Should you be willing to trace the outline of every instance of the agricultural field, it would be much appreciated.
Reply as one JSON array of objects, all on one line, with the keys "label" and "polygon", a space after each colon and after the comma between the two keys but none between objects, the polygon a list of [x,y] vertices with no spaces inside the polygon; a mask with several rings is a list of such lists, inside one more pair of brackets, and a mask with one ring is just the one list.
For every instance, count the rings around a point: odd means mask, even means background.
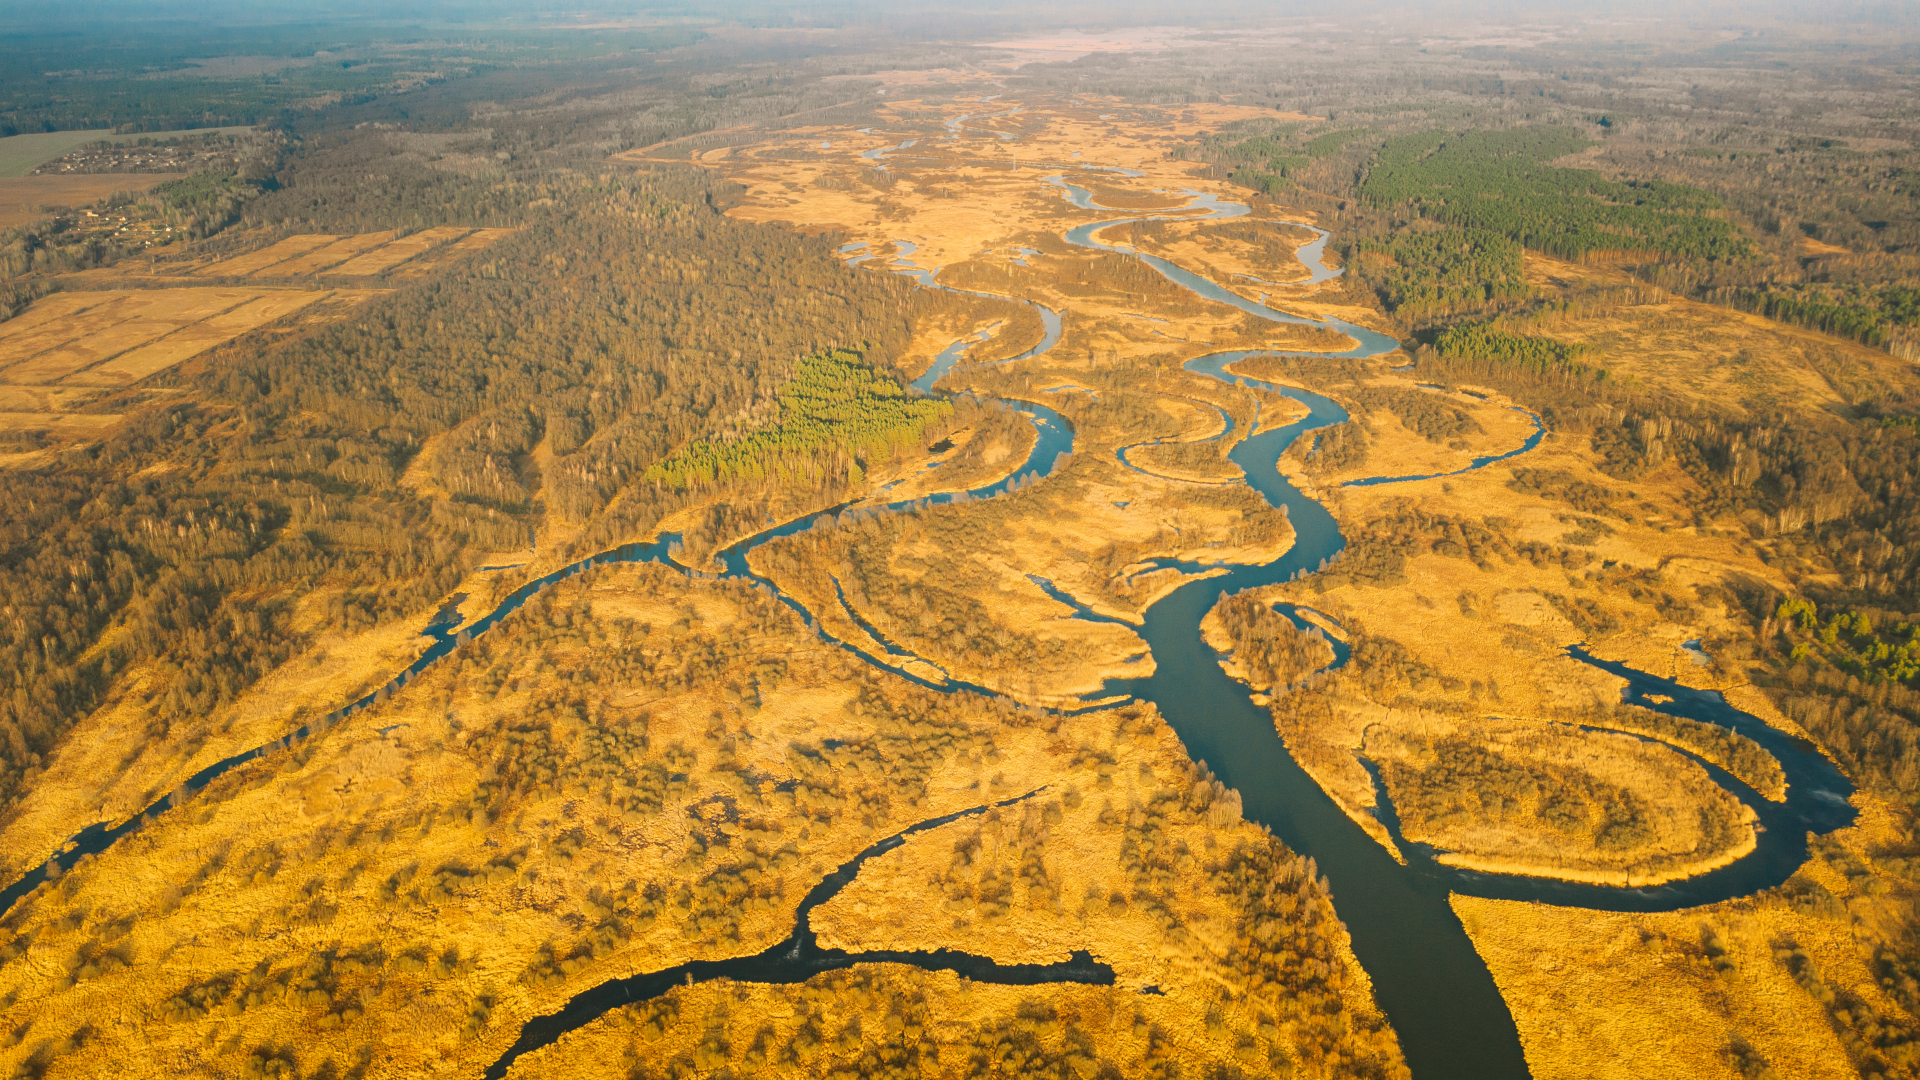
[{"label": "agricultural field", "polygon": [[392,273],[400,277],[421,277],[447,262],[485,248],[514,230],[435,227],[402,237],[390,232],[341,236],[302,234],[287,237],[260,249],[191,269],[193,276],[205,278],[285,279],[316,276],[367,277]]},{"label": "agricultural field", "polygon": [[[50,450],[94,441],[113,428],[121,413],[99,411],[96,403],[242,336],[258,332],[268,340],[341,319],[385,292],[384,288],[286,287],[309,277],[419,279],[490,245],[516,230],[436,227],[401,236],[394,231],[349,235],[293,235],[243,255],[214,259],[171,259],[162,265],[139,262],[73,276],[73,288],[40,299],[0,326],[0,431],[14,460],[34,461]],[[274,287],[195,284],[208,279],[282,282]],[[113,210],[85,212],[113,221]]]},{"label": "agricultural field", "polygon": [[92,403],[262,327],[336,318],[378,294],[364,290],[179,288],[61,292],[45,298],[0,326],[0,422],[9,441],[32,440],[70,442],[75,434],[96,438],[120,418],[114,414],[79,411]]}]

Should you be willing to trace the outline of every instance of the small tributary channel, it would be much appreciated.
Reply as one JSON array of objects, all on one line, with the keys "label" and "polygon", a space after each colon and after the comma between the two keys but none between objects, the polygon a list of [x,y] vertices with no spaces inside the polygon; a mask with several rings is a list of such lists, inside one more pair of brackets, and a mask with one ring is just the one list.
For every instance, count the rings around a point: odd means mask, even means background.
[{"label": "small tributary channel", "polygon": [[708,961],[694,961],[657,971],[604,982],[573,997],[559,1012],[528,1021],[514,1044],[485,1072],[488,1080],[505,1077],[514,1060],[617,1008],[656,997],[678,986],[719,979],[774,985],[802,983],[817,975],[863,963],[902,963],[933,971],[950,971],[975,982],[1009,985],[1053,983],[1113,984],[1115,971],[1083,950],[1072,951],[1067,960],[1046,964],[1001,964],[985,957],[952,950],[889,950],[857,952],[821,947],[810,923],[810,914],[854,881],[863,862],[901,846],[908,836],[1032,797],[1034,793],[921,822],[872,845],[825,877],[798,905],[793,933],[756,955]]}]

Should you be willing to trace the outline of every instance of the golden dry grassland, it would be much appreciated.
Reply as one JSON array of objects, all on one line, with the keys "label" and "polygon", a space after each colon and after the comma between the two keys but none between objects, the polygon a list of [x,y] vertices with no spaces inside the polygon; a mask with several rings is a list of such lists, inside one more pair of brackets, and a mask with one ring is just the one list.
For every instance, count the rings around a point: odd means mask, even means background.
[{"label": "golden dry grassland", "polygon": [[1880,1034],[1883,1018],[1906,1019],[1911,1002],[1894,1000],[1862,945],[1870,926],[1883,940],[1902,920],[1888,894],[1911,885],[1869,865],[1866,854],[1906,839],[1890,806],[1861,795],[1861,822],[1817,844],[1813,858],[1779,892],[1667,914],[1623,914],[1461,897],[1452,901],[1512,1009],[1533,1075],[1541,1079],[1646,1077],[1744,1080],[1765,1066],[1776,1076],[1828,1080],[1865,1075],[1875,1051],[1911,1063],[1911,1046],[1887,1045]]},{"label": "golden dry grassland", "polygon": [[[1321,577],[1271,594],[1323,607],[1359,640],[1390,650],[1398,673],[1371,686],[1331,680],[1317,710],[1276,698],[1275,716],[1297,757],[1382,843],[1393,846],[1371,811],[1379,795],[1359,756],[1376,761],[1410,838],[1437,845],[1462,866],[1628,884],[1684,877],[1737,858],[1755,843],[1748,813],[1681,754],[1645,737],[1578,730],[1570,719],[1637,731],[1612,679],[1563,655],[1576,641],[1645,670],[1727,690],[1735,704],[1782,724],[1730,667],[1696,668],[1679,643],[1733,632],[1715,589],[1733,577],[1787,584],[1743,536],[1694,528],[1677,464],[1624,484],[1603,475],[1584,436],[1556,434],[1522,459],[1457,476],[1379,487],[1341,488],[1346,479],[1450,472],[1522,444],[1533,423],[1488,387],[1423,389],[1391,359],[1370,364],[1346,385],[1312,384],[1348,404],[1361,431],[1345,454],[1282,459],[1290,479],[1330,506],[1346,532],[1413,539],[1397,581]],[[1343,349],[1344,342],[1254,323],[1111,257],[1064,246],[1058,234],[1087,219],[1042,180],[1084,162],[1143,169],[1137,181],[1078,175],[1108,207],[1159,208],[1170,191],[1211,189],[1153,148],[1238,115],[1210,107],[1147,109],[1083,103],[1002,117],[1017,142],[907,122],[876,136],[822,129],[738,144],[703,160],[749,188],[738,216],[837,230],[883,253],[902,240],[950,286],[1025,298],[1066,313],[1066,336],[1050,354],[1010,370],[962,366],[946,385],[1053,403],[1076,424],[1076,462],[1045,488],[986,507],[955,509],[947,536],[936,518],[855,526],[766,548],[758,565],[808,602],[838,634],[879,647],[837,602],[841,594],[867,625],[954,675],[1043,702],[1087,691],[1141,654],[1122,626],[1077,624],[1024,577],[1036,573],[1095,609],[1128,620],[1181,576],[1139,573],[1146,556],[1178,553],[1257,561],[1277,553],[1234,544],[1207,487],[1237,471],[1205,447],[1226,413],[1243,432],[1255,419],[1252,394],[1180,372],[1184,359],[1223,348]],[[1763,410],[1827,409],[1839,399],[1809,360],[1835,351],[1878,372],[1887,360],[1820,336],[1701,305],[1675,301],[1590,312],[1545,329],[1564,340],[1594,344],[1617,377]],[[1374,323],[1379,316],[1335,282],[1306,287],[1290,249],[1306,232],[1244,220],[1109,231],[1104,238],[1160,253],[1242,292],[1304,315]],[[830,913],[887,941],[877,900],[907,888],[940,889],[976,870],[971,852],[993,849],[968,823],[944,847],[928,836],[889,857]],[[1611,1027],[1551,1021],[1588,1039],[1558,1059],[1536,1035],[1551,1007],[1510,991],[1537,1068],[1579,1070]],[[1518,919],[1472,917],[1468,928],[1510,989],[1508,962],[1535,943]],[[1565,292],[1631,285],[1622,274],[1528,256],[1532,282]],[[1057,955],[1072,905],[1007,924],[1033,955]],[[1758,979],[1723,989],[1726,1011],[1763,1015],[1779,980]],[[1816,1035],[1802,1050],[1765,1055],[1821,1075],[1845,1057]],[[1052,642],[1031,650],[1023,687],[994,662],[1015,640]],[[1703,1076],[1733,1060],[1722,1046],[1672,1057]],[[928,904],[914,910],[922,936],[968,914]],[[963,610],[1010,636],[983,644],[959,632]],[[1545,936],[1608,917],[1545,912]],[[1536,786],[1533,799],[1482,799],[1515,776]],[[883,172],[854,154],[918,137],[921,142],[885,156]],[[1610,956],[1590,958],[1604,981],[1620,969]],[[1753,776],[1757,790],[1778,798],[1777,777]],[[1282,407],[1258,413],[1261,427],[1296,413]],[[1254,361],[1241,370],[1288,381]]]},{"label": "golden dry grassland", "polygon": [[[1443,815],[1408,822],[1411,835],[1452,849],[1451,860],[1489,868],[1629,883],[1682,877],[1735,858],[1754,843],[1744,812],[1682,755],[1636,737],[1578,732],[1565,718],[1612,708],[1617,682],[1562,655],[1576,641],[1647,670],[1720,685],[1746,706],[1739,671],[1694,668],[1679,643],[1729,630],[1712,590],[1734,576],[1786,584],[1744,538],[1694,529],[1685,502],[1689,484],[1674,464],[1625,486],[1602,475],[1583,436],[1556,435],[1523,459],[1459,476],[1362,489],[1338,486],[1357,477],[1446,473],[1517,446],[1534,430],[1529,417],[1486,387],[1422,389],[1390,361],[1371,364],[1351,388],[1372,393],[1365,403],[1319,383],[1350,406],[1366,448],[1311,469],[1299,455],[1282,462],[1292,480],[1331,506],[1345,529],[1404,529],[1407,516],[1444,522],[1406,561],[1405,581],[1275,591],[1321,605],[1356,629],[1408,650],[1415,665],[1444,676],[1409,696],[1425,708],[1392,708],[1364,695],[1337,696],[1320,721],[1290,730],[1308,767],[1365,822],[1376,793],[1356,754],[1377,745],[1381,759],[1400,764],[1429,759],[1434,738],[1461,736],[1496,746],[1496,758],[1542,776],[1573,768],[1585,779],[1592,829],[1546,830],[1541,815],[1566,811],[1545,802],[1466,831]],[[1020,126],[1014,143],[907,122],[871,136],[817,128],[757,144],[746,139],[706,161],[750,188],[739,216],[836,229],[876,247],[910,240],[916,266],[942,266],[942,283],[1036,300],[1067,312],[1067,335],[1054,352],[1027,365],[1039,385],[1087,387],[1059,397],[1077,425],[1079,459],[1128,450],[1129,481],[1189,482],[1170,494],[1191,502],[1198,482],[1231,478],[1230,466],[1201,452],[1219,414],[1167,394],[1176,363],[1200,352],[1246,344],[1229,312],[1058,240],[1060,231],[1093,216],[1072,210],[1044,180],[1082,162],[1144,169],[1135,181],[1082,172],[1076,178],[1106,206],[1157,207],[1176,189],[1206,190],[1183,165],[1142,151],[1199,118],[1193,111],[1092,106],[1041,108],[1004,98],[993,107],[1029,106],[994,123]],[[1699,304],[1672,301],[1590,310],[1544,330],[1598,348],[1614,376],[1760,409],[1822,409],[1838,402],[1809,351],[1840,349],[1855,364],[1887,363],[1824,337]],[[1301,314],[1368,322],[1377,317],[1334,283],[1304,288],[1290,246],[1310,234],[1262,220],[1171,222],[1107,230],[1102,239],[1153,251]],[[1100,499],[1132,509],[1141,496],[1096,488],[1067,527],[1055,522],[1069,484],[1051,484],[1047,535],[1022,534],[1006,571],[948,575],[935,545],[920,551],[890,539],[889,582],[925,582],[912,567],[938,566],[949,584],[969,577],[986,611],[1022,613],[1014,622],[1042,626],[1065,610],[1020,604],[1016,567],[1046,577],[1096,609],[1126,615],[1095,542],[1120,536],[1105,517],[1039,571],[1027,557],[1075,532]],[[1151,371],[1160,400],[1127,416],[1128,433],[1106,441],[1090,405],[1102,368]],[[1567,293],[1633,285],[1623,274],[1528,255],[1530,282]],[[1082,677],[1035,682],[1033,692],[1080,690],[1124,656],[1125,637],[1083,645]],[[1380,395],[1428,394],[1460,423],[1445,434],[1422,429]],[[1448,524],[1498,536],[1505,554],[1480,559],[1462,543],[1436,547]],[[948,383],[1018,394],[1017,373],[958,371]],[[1625,802],[1645,827],[1628,835],[1598,827],[1605,806]],[[884,155],[885,172],[850,157],[910,137],[920,142]],[[901,101],[893,109],[958,115],[975,104]],[[908,637],[914,628],[862,609],[869,623]],[[1390,789],[1420,769],[1386,769]],[[1604,492],[1599,510],[1581,495]]]},{"label": "golden dry grassland", "polygon": [[[1311,458],[1303,445],[1280,462],[1291,480],[1331,506],[1347,534],[1407,553],[1401,573],[1378,580],[1337,573],[1273,592],[1323,608],[1363,634],[1392,641],[1429,674],[1402,690],[1404,704],[1489,718],[1463,721],[1476,731],[1517,718],[1564,720],[1617,701],[1616,681],[1562,655],[1564,646],[1586,641],[1599,653],[1657,674],[1729,690],[1735,703],[1774,723],[1783,721],[1753,693],[1741,693],[1742,671],[1697,667],[1679,644],[1733,631],[1716,589],[1732,579],[1789,584],[1743,535],[1695,528],[1685,502],[1692,484],[1671,461],[1628,484],[1604,475],[1583,435],[1553,434],[1526,456],[1462,475],[1373,487],[1340,487],[1341,482],[1366,476],[1421,474],[1463,468],[1471,458],[1517,447],[1532,425],[1501,396],[1481,387],[1476,394],[1418,391],[1414,378],[1371,365],[1354,377],[1330,372],[1315,387],[1348,401],[1356,432],[1324,432]],[[1311,745],[1296,750],[1350,808],[1373,805],[1372,783],[1354,757],[1364,742],[1433,722],[1417,708],[1388,707],[1394,701],[1336,695],[1317,723],[1294,733]],[[1456,435],[1421,436],[1385,405],[1380,393],[1420,394],[1464,419]],[[1644,775],[1673,792],[1706,790],[1683,759],[1671,754],[1667,764]],[[1676,355],[1653,367],[1652,350],[1633,350],[1650,381],[1689,365]],[[1299,377],[1290,365],[1255,360],[1237,370],[1286,380]],[[1566,853],[1538,864],[1532,872],[1555,872],[1595,855]],[[1620,873],[1645,879],[1637,849],[1617,863]],[[1579,741],[1563,723],[1543,728],[1539,737]],[[1729,857],[1736,845],[1700,854],[1708,862]],[[1683,872],[1683,863],[1671,863],[1655,877]],[[1768,777],[1756,777],[1757,788],[1771,794]]]},{"label": "golden dry grassland", "polygon": [[[630,567],[572,582],[379,706],[218,783],[136,839],[73,869],[18,908],[7,945],[34,958],[0,994],[14,1038],[6,1057],[76,1074],[135,1059],[152,1075],[370,1061],[373,1076],[479,1070],[512,1040],[521,1021],[608,977],[754,951],[782,937],[808,883],[870,842],[917,820],[1036,790],[1036,800],[977,823],[938,830],[883,858],[818,924],[851,947],[919,947],[896,931],[902,919],[938,916],[918,937],[950,939],[1007,962],[1084,947],[1117,966],[1120,987],[951,988],[951,978],[896,969],[851,972],[815,989],[701,987],[672,995],[686,1024],[644,1009],[618,1013],[519,1065],[521,1075],[690,1053],[696,1062],[752,1065],[772,1047],[815,1047],[784,1062],[798,1076],[916,1047],[959,1075],[972,1072],[978,1045],[1109,1063],[1131,1072],[1230,1064],[1318,1069],[1331,1053],[1403,1067],[1313,874],[1237,818],[1237,801],[1205,783],[1151,712],[1047,718],[978,696],[938,697],[854,663],[808,636],[762,594]],[[975,568],[1004,590],[996,619],[1061,654],[1054,683],[1006,687],[1033,701],[1098,686],[1099,674],[1137,671],[1138,642],[1124,627],[1075,621],[1023,574],[1036,566],[1104,610],[1131,616],[1182,578],[1143,565],[1155,553],[1266,560],[1291,542],[1287,523],[1245,492],[1154,477],[1122,466],[1117,448],[1155,439],[1201,446],[1228,415],[1243,431],[1293,416],[1291,402],[1183,373],[1151,305],[1184,303],[1171,289],[1093,307],[1095,278],[1047,292],[1055,266],[982,265],[952,271],[999,275],[1002,292],[1073,310],[1060,366],[988,367],[1039,339],[1031,309],[1008,305],[955,325],[922,329],[923,363],[957,337],[987,334],[949,384],[1053,405],[1075,422],[1082,448],[1050,485],[950,513],[898,515],[894,570],[961,545],[926,546],[915,528],[1011,538]],[[82,724],[5,837],[15,871],[35,862],[83,823],[133,812],[209,763],[274,738],[369,689],[416,655],[426,613],[367,634],[327,637],[196,730],[147,744],[141,701],[160,673],[133,672],[117,702]],[[869,479],[890,498],[990,483],[1026,457],[1032,425],[982,416],[937,452],[903,458]],[[318,237],[268,248],[201,277],[325,272],[339,238]],[[1175,336],[1298,345],[1314,335],[1202,311]],[[552,558],[552,540],[524,569],[463,582],[474,615]],[[851,521],[793,540],[808,567],[867,528]],[[926,650],[959,678],[998,678],[964,649]],[[824,616],[837,610],[806,569],[781,578]],[[921,645],[924,628],[868,608],[869,625]],[[1135,390],[1143,350],[1168,396]],[[978,835],[996,839],[955,869],[951,850]],[[75,1039],[110,1004],[123,1021]],[[827,628],[859,641],[867,631],[839,616]],[[929,988],[939,1004],[901,1014]],[[946,877],[918,882],[929,859]],[[1053,242],[1047,260],[1077,258]],[[905,988],[884,1002],[873,985]]]},{"label": "golden dry grassland", "polygon": [[[1846,939],[1836,939],[1831,926],[1781,909],[1708,910],[1652,915],[1617,914],[1457,896],[1453,901],[1515,1014],[1531,1071],[1536,1078],[1742,1078],[1728,1050],[1736,1037],[1761,1052],[1779,1077],[1837,1078],[1858,1076],[1818,1002],[1799,987],[1772,954],[1782,938],[1813,946],[1854,985],[1871,986],[1872,979]],[[1718,941],[1719,957],[1707,954],[1707,941]],[[1715,958],[1731,966],[1717,971]]]},{"label": "golden dry grassland", "polygon": [[[514,1039],[521,1023],[606,978],[760,950],[789,932],[794,902],[824,873],[881,837],[916,821],[1033,792],[1035,797],[959,828],[944,827],[877,861],[878,890],[861,881],[815,925],[851,948],[920,947],[948,933],[970,950],[1010,963],[1068,948],[1091,949],[1122,972],[1116,989],[964,990],[921,1022],[927,1051],[962,1063],[984,1024],[993,1033],[1052,1009],[1035,1050],[1118,1062],[1317,1061],[1331,1052],[1399,1060],[1309,866],[1275,854],[1268,836],[1238,820],[1238,800],[1206,781],[1150,710],[1052,718],[974,696],[944,698],[874,672],[806,634],[794,615],[757,590],[691,581],[656,566],[608,567],[561,585],[388,701],[223,779],[101,858],[85,860],[25,900],[5,922],[6,948],[29,961],[6,966],[0,1020],[13,1035],[0,1060],[62,1075],[227,1073],[285,1056],[303,1072],[368,1062],[373,1077],[480,1071]],[[575,1069],[602,1057],[704,1047],[715,1023],[738,1025],[706,1061],[746,1063],[762,1027],[810,1030],[824,1057],[789,1062],[803,1076],[865,1051],[843,1022],[875,1007],[848,980],[940,987],[942,977],[889,971],[832,977],[804,1008],[789,990],[704,988],[671,997],[688,1022],[648,1035],[638,1011],[616,1014],[523,1064],[516,1076]],[[910,991],[870,1018],[868,1045],[905,1033],[883,1018],[915,1000]],[[1270,953],[1251,942],[1291,924],[1292,951]],[[929,895],[916,868],[932,859],[947,875]],[[899,928],[931,911],[938,924],[900,938]],[[733,1008],[708,1011],[701,995],[734,996]]]},{"label": "golden dry grassland", "polygon": [[[984,364],[1032,343],[1039,327],[1018,325],[1024,308],[1008,307],[1009,326],[973,351],[942,386],[1049,404],[1074,423],[1075,461],[1040,492],[927,515],[936,536],[814,536],[785,540],[756,552],[756,565],[808,605],[835,634],[882,651],[861,622],[928,661],[916,673],[961,679],[1037,701],[1060,702],[1097,689],[1105,678],[1143,673],[1144,648],[1124,627],[1080,621],[1026,576],[1042,577],[1103,613],[1127,619],[1183,580],[1178,573],[1142,573],[1152,556],[1263,561],[1283,552],[1291,534],[1250,491],[1219,486],[1239,476],[1217,436],[1224,408],[1242,431],[1297,415],[1297,406],[1178,371],[1177,359],[1195,343],[1218,347],[1346,348],[1347,338],[1272,324],[1203,302],[1122,256],[1099,257],[1063,244],[1058,234],[1088,216],[1041,179],[1081,162],[1138,166],[1151,170],[1143,179],[1100,179],[1097,192],[1114,205],[1174,205],[1164,192],[1195,187],[1190,168],[1160,157],[1161,140],[1253,113],[1214,106],[1132,112],[1125,128],[1100,118],[1118,107],[1097,102],[968,121],[957,134],[906,127],[876,135],[812,127],[700,155],[750,190],[735,216],[843,230],[882,266],[913,245],[903,264],[940,268],[939,281],[955,288],[1024,299],[1067,314],[1063,341],[1045,356],[1005,369]],[[989,623],[956,636],[948,613],[887,610],[873,600],[938,588],[947,596],[956,575],[966,578],[964,603]],[[1034,662],[1009,672],[992,637],[1042,641]],[[889,546],[861,554],[859,581],[833,570],[842,542]],[[914,351],[928,356],[980,326],[938,328]],[[857,155],[918,136],[920,143],[885,156],[883,173]],[[1017,107],[995,102],[941,105],[948,117]],[[922,116],[928,103],[903,100],[885,109]],[[947,536],[972,536],[955,567]],[[983,128],[1019,130],[1019,140],[1004,144]],[[1136,271],[1117,292],[1110,278],[1115,269]],[[1153,379],[1155,393],[1140,393],[1139,377]],[[840,606],[843,593],[860,618]],[[945,488],[965,486],[941,474]]]},{"label": "golden dry grassland", "polygon": [[[1256,299],[1276,286],[1304,283],[1310,274],[1295,255],[1297,248],[1314,240],[1313,232],[1286,221],[1243,218],[1228,222],[1182,221],[1151,223],[1130,229],[1113,230],[1104,237],[1110,243],[1119,240],[1143,252],[1158,255],[1235,291],[1250,292]],[[1337,265],[1337,259],[1329,257],[1329,265]]]},{"label": "golden dry grassland", "polygon": [[[1843,398],[1823,371],[1832,371],[1836,359],[1873,368],[1884,377],[1912,379],[1912,365],[1862,345],[1735,310],[1669,297],[1663,302],[1622,307],[1553,324],[1549,328],[1555,339],[1598,347],[1609,370],[1659,388],[1759,414],[1795,414],[1844,407]],[[1618,270],[1574,264],[1530,252],[1525,259],[1528,284],[1556,289],[1646,289]]]}]

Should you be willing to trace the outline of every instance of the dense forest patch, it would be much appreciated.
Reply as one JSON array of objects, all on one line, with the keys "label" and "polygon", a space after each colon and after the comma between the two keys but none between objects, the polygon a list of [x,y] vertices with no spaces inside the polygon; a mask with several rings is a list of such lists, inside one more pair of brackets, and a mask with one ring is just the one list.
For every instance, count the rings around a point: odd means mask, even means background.
[{"label": "dense forest patch", "polygon": [[1583,362],[1597,353],[1592,347],[1559,342],[1550,338],[1517,334],[1483,322],[1465,322],[1450,327],[1435,339],[1435,346],[1443,357],[1474,359],[1494,363],[1511,369],[1523,376],[1543,377],[1551,375],[1605,380],[1606,371]]},{"label": "dense forest patch", "polygon": [[862,363],[859,354],[846,350],[834,350],[802,359],[793,378],[777,392],[778,416],[772,425],[730,442],[702,441],[649,468],[644,477],[679,489],[742,477],[761,480],[775,476],[800,483],[811,479],[811,456],[822,449],[836,449],[849,456],[848,472],[855,481],[861,474],[860,461],[869,455],[887,457],[898,447],[918,442],[929,423],[954,413],[951,402],[914,396],[898,383]]},{"label": "dense forest patch", "polygon": [[1358,192],[1365,203],[1382,208],[1410,205],[1417,213],[1445,223],[1503,234],[1531,248],[1574,260],[1594,253],[1644,251],[1660,258],[1731,260],[1747,254],[1749,247],[1728,222],[1709,215],[1720,203],[1705,192],[1658,180],[1629,183],[1608,180],[1591,170],[1554,167],[1547,162],[1585,148],[1590,141],[1571,128],[1538,126],[1496,131],[1434,132],[1396,137],[1384,145]]},{"label": "dense forest patch", "polygon": [[1390,311],[1411,316],[1531,297],[1533,291],[1525,284],[1521,246],[1501,233],[1485,229],[1443,228],[1409,230],[1385,237],[1365,237],[1343,243],[1350,271],[1366,282]]}]

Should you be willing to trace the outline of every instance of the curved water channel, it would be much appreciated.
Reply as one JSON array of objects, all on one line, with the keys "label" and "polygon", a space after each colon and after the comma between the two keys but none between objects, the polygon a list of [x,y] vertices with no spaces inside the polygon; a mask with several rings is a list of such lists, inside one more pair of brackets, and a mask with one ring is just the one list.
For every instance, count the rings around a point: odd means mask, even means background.
[{"label": "curved water channel", "polygon": [[[1623,911],[1670,910],[1725,900],[1779,884],[1805,860],[1808,832],[1825,833],[1852,821],[1851,784],[1813,748],[1730,706],[1716,693],[1691,689],[1570,648],[1568,655],[1627,680],[1626,700],[1672,715],[1723,725],[1751,738],[1778,758],[1788,781],[1788,800],[1773,804],[1711,765],[1709,775],[1755,810],[1763,827],[1756,850],[1722,869],[1657,888],[1617,888],[1465,871],[1445,866],[1415,843],[1404,866],[1363,831],[1289,755],[1268,712],[1225,672],[1198,632],[1201,620],[1225,593],[1296,579],[1339,557],[1345,543],[1330,513],[1286,482],[1276,467],[1281,453],[1303,434],[1348,419],[1342,407],[1319,394],[1236,375],[1233,363],[1265,352],[1233,351],[1188,360],[1188,371],[1285,395],[1308,407],[1305,418],[1240,439],[1228,453],[1255,491],[1288,514],[1297,538],[1282,558],[1260,565],[1194,564],[1163,558],[1159,565],[1227,572],[1189,582],[1146,609],[1139,631],[1153,654],[1154,675],[1111,682],[1100,695],[1106,708],[1116,694],[1154,703],[1194,758],[1209,761],[1218,779],[1241,793],[1246,818],[1268,826],[1296,852],[1316,858],[1361,961],[1418,1080],[1504,1080],[1528,1075],[1511,1014],[1448,902],[1449,892]],[[769,529],[717,553],[721,575],[679,564],[675,535],[595,555],[523,585],[488,614],[465,626],[442,614],[423,631],[434,642],[418,660],[380,689],[274,742],[211,765],[141,813],[117,824],[96,823],[72,838],[62,851],[0,892],[0,913],[83,856],[103,851],[228,770],[287,746],[385,698],[444,656],[494,626],[547,586],[605,563],[654,561],[691,575],[749,580],[804,616],[826,642],[921,686],[945,692],[997,692],[950,678],[871,632],[877,650],[827,635],[804,606],[747,567],[748,552],[774,539],[855,516],[990,497],[1047,476],[1074,447],[1071,423],[1044,404],[1012,400],[1036,427],[1035,445],[1020,468],[991,486],[864,508],[842,504]],[[512,1060],[626,1002],[644,999],[693,977],[786,983],[857,962],[902,962],[999,982],[1111,982],[1112,971],[1082,952],[1057,965],[1002,965],[968,954],[913,952],[844,953],[815,945],[806,915],[850,882],[862,862],[901,843],[905,836],[988,808],[978,807],[912,827],[864,851],[807,894],[790,938],[757,956],[692,964],[604,984],[575,997],[560,1013],[533,1019],[488,1075],[502,1075]],[[1397,348],[1394,339],[1353,323],[1301,318],[1246,299],[1162,259],[1096,240],[1099,230],[1157,214],[1083,224],[1065,233],[1070,244],[1138,257],[1179,285],[1267,320],[1337,330],[1357,341],[1349,351],[1313,355],[1359,359]],[[961,359],[976,337],[957,342],[913,385],[926,392]],[[1241,217],[1250,208],[1194,193],[1202,218]],[[1039,355],[1059,340],[1060,315],[1036,304],[1046,323],[1042,343],[1010,362]],[[1099,209],[1085,190],[1051,177],[1077,207]],[[1533,448],[1544,433],[1536,432],[1518,450],[1474,460],[1473,469]],[[1337,274],[1318,262],[1325,234],[1310,243],[1316,281]],[[1093,613],[1046,581],[1035,581],[1086,618]],[[1397,836],[1397,823],[1382,792],[1380,817]],[[930,287],[936,271],[911,271]],[[1390,477],[1352,483],[1383,483],[1424,477]],[[1300,626],[1296,609],[1280,606]]]},{"label": "curved water channel", "polygon": [[502,1080],[517,1057],[540,1048],[616,1008],[659,996],[676,987],[716,979],[775,985],[797,984],[823,973],[865,963],[902,963],[933,971],[949,970],[976,982],[1007,985],[1051,983],[1113,984],[1115,972],[1083,950],[1072,951],[1068,960],[1047,964],[1001,964],[984,957],[948,950],[893,950],[856,953],[821,947],[810,925],[810,913],[854,881],[863,862],[902,845],[908,836],[1032,797],[1036,792],[921,822],[876,843],[828,875],[806,895],[796,910],[794,930],[784,939],[755,955],[714,961],[694,961],[663,970],[604,982],[572,998],[559,1012],[538,1017],[525,1024],[515,1042],[485,1073],[486,1080]]}]

